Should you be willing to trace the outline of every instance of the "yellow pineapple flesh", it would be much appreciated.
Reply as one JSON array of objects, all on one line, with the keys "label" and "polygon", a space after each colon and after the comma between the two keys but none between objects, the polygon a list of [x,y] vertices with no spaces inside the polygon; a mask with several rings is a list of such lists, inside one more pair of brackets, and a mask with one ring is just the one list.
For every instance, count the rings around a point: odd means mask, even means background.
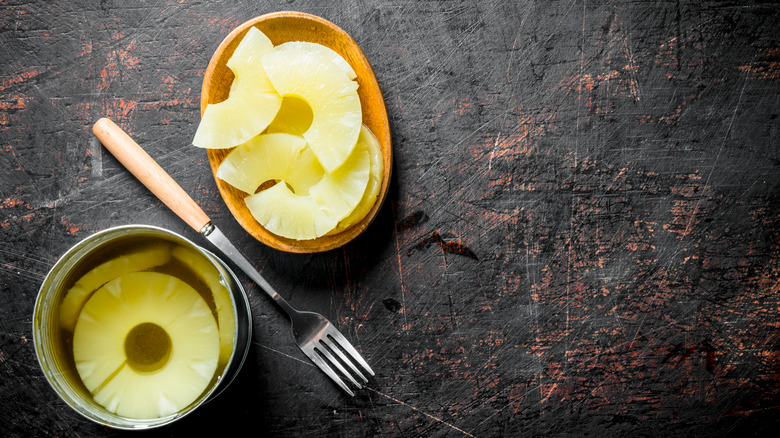
[{"label": "yellow pineapple flesh", "polygon": [[323,177],[321,181],[310,188],[309,192],[318,204],[322,205],[336,221],[342,220],[353,211],[358,204],[367,186],[370,172],[370,157],[365,147],[356,148],[343,165],[333,172]]},{"label": "yellow pineapple flesh", "polygon": [[370,174],[368,184],[360,201],[354,210],[346,217],[340,221],[336,228],[327,234],[334,234],[343,231],[364,219],[373,207],[377,200],[383,177],[384,171],[384,165],[382,153],[378,140],[371,130],[363,124],[356,149],[365,147],[368,152],[370,160]]},{"label": "yellow pineapple flesh", "polygon": [[190,286],[173,276],[154,272],[136,272],[121,276],[105,284],[88,300],[78,318],[73,337],[73,352],[77,371],[87,389],[92,393],[95,401],[110,411],[122,416],[141,419],[158,418],[174,414],[197,400],[213,379],[219,356],[219,331],[211,311],[201,296]]},{"label": "yellow pineapple flesh", "polygon": [[299,240],[313,239],[325,235],[330,231],[358,205],[368,184],[370,171],[370,157],[365,145],[355,149],[345,163],[335,171],[324,175],[321,180],[309,188],[308,195],[293,193],[281,181],[271,188],[245,198],[246,205],[256,220],[269,231],[283,237]]},{"label": "yellow pineapple flesh", "polygon": [[227,65],[233,72],[235,76],[228,99],[207,106],[193,139],[193,145],[204,148],[219,149],[234,147],[250,139],[264,130],[274,118],[281,105],[282,98],[274,89],[261,65],[261,58],[264,54],[272,52],[273,46],[268,38],[256,28],[252,27],[243,38]]},{"label": "yellow pineapple flesh", "polygon": [[257,221],[269,231],[280,236],[292,239],[301,240],[313,239],[322,236],[335,227],[338,221],[333,219],[311,196],[302,196],[294,194],[282,181],[272,187],[249,197],[245,198],[246,205]]},{"label": "yellow pineapple flesh", "polygon": [[102,263],[89,271],[77,280],[71,288],[67,291],[59,310],[60,324],[65,330],[73,331],[80,311],[93,292],[109,281],[128,273],[146,270],[167,263],[170,258],[170,247],[166,245],[156,245],[143,248],[134,253],[120,256]]},{"label": "yellow pineapple flesh", "polygon": [[284,133],[273,133],[260,135],[234,149],[225,158],[218,168],[216,176],[235,187],[252,195],[263,182],[270,180],[283,180],[292,187],[296,194],[306,194],[311,186],[320,180],[325,173],[318,161],[302,137]]},{"label": "yellow pineapple flesh", "polygon": [[220,274],[216,267],[208,261],[200,254],[193,250],[185,247],[178,246],[172,250],[172,256],[184,264],[208,286],[212,294],[216,310],[220,346],[219,365],[226,365],[232,353],[236,321],[230,292],[221,280]]},{"label": "yellow pineapple flesh", "polygon": [[275,50],[263,56],[261,61],[271,83],[281,96],[291,95],[300,97],[308,103],[313,113],[313,119],[310,127],[303,135],[324,169],[328,172],[334,171],[344,163],[351,153],[356,143],[362,122],[362,112],[357,91],[357,83],[349,79],[346,73],[322,53],[293,48],[283,50]]},{"label": "yellow pineapple flesh", "polygon": [[287,133],[301,136],[310,128],[313,118],[312,109],[306,101],[297,96],[288,95],[283,98],[280,108],[274,119],[269,125],[266,131],[268,133]]},{"label": "yellow pineapple flesh", "polygon": [[[204,118],[204,147],[237,147],[224,158],[216,173],[217,177],[250,195],[245,198],[246,205],[259,223],[274,234],[297,240],[311,239],[343,231],[363,219],[372,208],[378,196],[384,169],[378,141],[362,123],[362,111],[357,90],[356,73],[346,60],[330,48],[316,43],[296,41],[284,43],[276,47],[258,30],[251,28],[227,65],[237,74],[228,101],[235,98],[236,103],[222,109],[212,104],[220,114]],[[263,104],[272,114],[268,122],[257,124],[239,110],[238,106],[264,99],[256,94],[273,95],[281,101]],[[222,135],[217,124],[230,124],[233,131],[242,131],[241,140],[233,132],[230,139],[216,137]],[[267,180],[276,182],[271,188],[255,193]],[[246,119],[247,129],[240,127]]]},{"label": "yellow pineapple flesh", "polygon": [[318,43],[299,41],[288,41],[273,48],[277,51],[282,50],[300,50],[318,53],[322,55],[341,69],[347,75],[350,80],[354,80],[357,78],[357,74],[348,62],[343,57],[333,50],[325,46]]}]

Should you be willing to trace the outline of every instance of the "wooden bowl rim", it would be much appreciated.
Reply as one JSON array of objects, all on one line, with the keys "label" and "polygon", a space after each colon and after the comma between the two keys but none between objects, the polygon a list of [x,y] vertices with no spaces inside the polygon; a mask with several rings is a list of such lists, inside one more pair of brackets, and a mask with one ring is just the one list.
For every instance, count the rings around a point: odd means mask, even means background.
[{"label": "wooden bowl rim", "polygon": [[[203,79],[201,94],[201,116],[209,102],[209,85],[213,81],[216,68],[232,41],[259,23],[282,19],[298,19],[315,22],[329,29],[343,39],[346,45],[355,49],[353,54],[363,65],[363,74],[357,78],[362,83],[358,90],[359,96],[362,91],[379,97],[373,105],[373,113],[379,116],[381,132],[371,129],[379,141],[384,163],[383,179],[376,202],[364,219],[341,232],[330,236],[326,235],[312,240],[294,240],[275,235],[264,228],[256,221],[246,224],[241,220],[228,201],[229,196],[226,192],[228,184],[216,177],[216,171],[223,158],[219,157],[225,150],[207,150],[211,169],[221,196],[233,216],[248,233],[264,244],[278,250],[294,253],[311,253],[327,251],[338,248],[353,240],[365,230],[372,223],[386,199],[392,172],[392,145],[390,136],[389,121],[383,95],[372,67],[362,50],[347,32],[331,22],[316,15],[294,11],[279,11],[262,15],[246,21],[232,30],[222,41],[212,56]],[[371,84],[371,90],[365,90],[365,83]],[[364,108],[363,119],[365,124],[366,116]],[[235,207],[246,209],[245,205]]]}]

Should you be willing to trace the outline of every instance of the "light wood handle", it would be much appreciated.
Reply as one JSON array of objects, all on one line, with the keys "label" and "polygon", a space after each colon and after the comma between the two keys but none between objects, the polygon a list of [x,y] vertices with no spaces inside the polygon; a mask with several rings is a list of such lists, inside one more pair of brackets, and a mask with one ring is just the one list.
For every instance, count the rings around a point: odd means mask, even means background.
[{"label": "light wood handle", "polygon": [[140,181],[192,228],[199,232],[210,222],[209,218],[187,193],[127,134],[109,118],[101,118],[93,125],[93,132],[108,150]]}]

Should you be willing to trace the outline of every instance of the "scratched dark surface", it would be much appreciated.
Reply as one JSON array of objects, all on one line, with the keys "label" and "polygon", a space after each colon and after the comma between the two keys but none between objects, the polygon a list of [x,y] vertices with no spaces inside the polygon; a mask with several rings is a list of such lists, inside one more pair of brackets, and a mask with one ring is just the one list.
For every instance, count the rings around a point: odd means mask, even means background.
[{"label": "scratched dark surface", "polygon": [[[32,342],[31,316],[40,282],[59,256],[79,240],[107,227],[135,223],[163,226],[207,245],[131,176],[91,135],[91,124],[107,115],[123,127],[181,184],[274,285],[296,306],[320,312],[338,324],[378,373],[355,398],[347,398],[296,350],[284,315],[247,280],[255,331],[248,361],[228,391],[183,420],[143,435],[175,436],[243,429],[278,437],[321,436],[365,437],[676,436],[770,435],[780,426],[780,5],[760,2],[426,1],[281,1],[253,2],[1,1],[0,13],[0,437],[120,435],[79,416],[58,399],[39,369]],[[212,52],[231,29],[250,18],[282,9],[315,13],[343,27],[361,46],[378,75],[391,121],[395,161],[391,192],[377,220],[361,238],[341,249],[312,256],[284,254],[258,244],[237,225],[220,199],[204,152],[188,145],[198,124],[201,81]]]}]

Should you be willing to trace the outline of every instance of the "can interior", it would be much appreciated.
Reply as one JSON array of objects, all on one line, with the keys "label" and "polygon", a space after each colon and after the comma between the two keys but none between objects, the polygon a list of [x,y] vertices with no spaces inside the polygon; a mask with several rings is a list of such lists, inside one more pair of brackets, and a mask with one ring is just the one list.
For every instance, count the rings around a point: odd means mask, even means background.
[{"label": "can interior", "polygon": [[[181,236],[160,228],[145,226],[127,226],[109,229],[91,236],[80,242],[63,255],[51,270],[42,284],[36,304],[33,325],[34,341],[40,364],[47,379],[60,397],[79,413],[96,422],[120,429],[135,429],[162,426],[188,413],[214,395],[222,391],[238,372],[247,354],[251,335],[251,314],[243,289],[227,266],[216,257]],[[96,265],[110,258],[119,251],[131,249],[135,245],[160,240],[193,249],[218,270],[221,276],[220,281],[229,289],[234,312],[234,331],[232,351],[229,361],[209,385],[207,390],[189,406],[174,414],[165,417],[150,419],[129,419],[110,412],[94,401],[90,392],[82,382],[74,364],[72,337],[59,323],[60,306],[67,291],[75,281]]]}]

